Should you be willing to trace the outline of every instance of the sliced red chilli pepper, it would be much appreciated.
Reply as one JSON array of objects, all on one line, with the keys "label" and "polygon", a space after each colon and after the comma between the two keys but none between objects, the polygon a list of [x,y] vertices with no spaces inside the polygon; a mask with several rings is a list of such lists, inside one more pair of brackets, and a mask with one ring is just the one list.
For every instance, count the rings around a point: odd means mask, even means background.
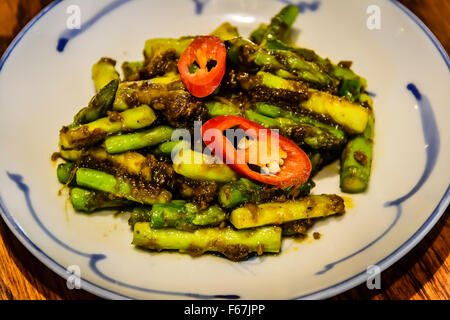
[{"label": "sliced red chilli pepper", "polygon": [[213,93],[220,84],[225,73],[226,65],[226,48],[224,43],[220,38],[213,36],[202,36],[196,38],[183,53],[179,59],[178,68],[182,81],[184,85],[192,95],[201,98],[208,96]]},{"label": "sliced red chilli pepper", "polygon": [[[211,119],[202,126],[202,136],[203,140],[212,153],[221,159],[234,170],[238,173],[251,179],[267,184],[278,186],[282,188],[295,185],[301,185],[307,181],[311,172],[311,163],[305,152],[292,141],[247,119],[236,116],[220,116]],[[257,165],[261,167],[268,162],[264,161],[257,156],[255,161],[249,163],[252,150],[246,149],[244,158],[224,134],[225,130],[234,128],[235,127],[241,128],[254,144],[258,145],[257,150],[265,149],[270,150],[272,145],[276,146],[278,140],[280,170],[275,174],[260,173],[253,170],[249,167],[249,164]],[[268,158],[272,156],[269,151]]]}]

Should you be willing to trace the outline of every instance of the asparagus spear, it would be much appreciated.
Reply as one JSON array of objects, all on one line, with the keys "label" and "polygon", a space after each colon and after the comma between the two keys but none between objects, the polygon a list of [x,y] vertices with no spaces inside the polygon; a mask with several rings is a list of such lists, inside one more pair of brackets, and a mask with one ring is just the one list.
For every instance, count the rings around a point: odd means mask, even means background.
[{"label": "asparagus spear", "polygon": [[133,202],[122,199],[111,199],[110,195],[106,193],[95,191],[87,190],[79,188],[73,188],[71,191],[71,201],[74,209],[78,211],[89,213],[97,210],[121,207],[132,206]]},{"label": "asparagus spear", "polygon": [[272,120],[260,116],[251,111],[247,111],[247,115],[249,119],[260,123],[264,122],[272,128],[276,128],[280,129],[282,133],[293,138],[299,144],[306,144],[315,149],[322,148],[326,148],[328,149],[340,147],[346,140],[346,133],[335,125],[331,125],[320,121],[308,115],[302,114],[296,114],[290,111],[283,110],[282,108],[270,104],[262,103],[257,103],[255,110],[256,112],[265,116],[273,118]]},{"label": "asparagus spear", "polygon": [[338,93],[339,96],[347,98],[349,101],[354,102],[358,101],[361,94],[367,87],[367,80],[364,78],[359,76],[350,69],[351,62],[349,66],[342,66],[341,63],[337,65],[333,65],[333,74],[336,78],[340,79],[341,83]]},{"label": "asparagus spear", "polygon": [[108,134],[112,134],[125,131],[141,129],[151,125],[156,120],[156,116],[153,110],[149,107],[143,104],[142,106],[125,111],[121,113],[113,113],[108,117],[102,118],[84,125],[70,127],[63,127],[60,133],[60,144],[62,148],[67,149],[77,148],[89,146],[95,144],[105,138]]},{"label": "asparagus spear", "polygon": [[138,175],[148,181],[151,181],[151,171],[149,161],[149,159],[141,154],[136,152],[127,152],[112,155],[107,153],[105,149],[96,147],[86,150],[61,150],[60,154],[63,159],[74,162],[86,157],[87,163],[90,163],[90,158],[98,162],[105,162],[110,163],[118,167],[126,173],[134,175]]},{"label": "asparagus spear", "polygon": [[259,25],[258,28],[251,32],[250,36],[250,40],[259,45],[261,44],[265,37],[268,27],[268,25],[264,23],[263,23]]},{"label": "asparagus spear", "polygon": [[171,157],[172,153],[174,149],[179,147],[181,148],[182,146],[187,148],[189,148],[190,144],[184,141],[180,140],[181,141],[171,141],[165,142],[156,147],[152,152],[155,156],[160,156]]},{"label": "asparagus spear", "polygon": [[140,104],[151,105],[155,100],[169,96],[172,91],[180,90],[184,92],[185,89],[180,79],[179,74],[173,73],[167,73],[166,75],[148,80],[121,82],[119,85],[113,105],[113,110],[119,111],[123,111]]},{"label": "asparagus spear", "polygon": [[336,123],[340,125],[350,133],[362,133],[366,128],[371,111],[357,103],[352,103],[346,99],[337,97],[325,92],[317,91],[310,91],[310,98],[301,104],[301,107],[318,114],[321,114],[329,117]]},{"label": "asparagus spear", "polygon": [[273,17],[269,26],[268,26],[261,45],[264,45],[264,42],[268,40],[279,39],[286,39],[288,35],[292,25],[295,21],[299,13],[299,9],[294,5],[288,5],[283,7],[279,13]]},{"label": "asparagus spear", "polygon": [[281,9],[279,13],[272,18],[270,25],[262,24],[250,34],[250,39],[256,43],[262,45],[266,45],[268,41],[275,40],[280,40],[284,41],[288,39],[289,35],[289,32],[299,13],[299,9],[294,5],[287,5]]},{"label": "asparagus spear", "polygon": [[215,30],[211,33],[211,35],[219,37],[222,41],[226,41],[240,36],[237,28],[229,23],[230,22],[224,22]]},{"label": "asparagus spear", "polygon": [[337,138],[335,139],[344,140],[345,138],[345,132],[339,128],[335,125],[331,125],[323,122],[309,115],[303,114],[297,114],[290,111],[285,110],[280,107],[271,104],[263,103],[257,103],[256,106],[255,111],[264,115],[270,117],[274,118],[281,117],[291,120],[298,124],[309,124],[321,129],[323,129],[333,134]]},{"label": "asparagus spear", "polygon": [[293,121],[293,120],[281,117],[275,118],[270,118],[260,114],[252,110],[246,110],[245,113],[246,118],[270,129],[279,129],[281,134],[301,145],[307,145],[315,149],[323,148],[330,149],[340,147],[345,140],[337,138],[335,135],[325,130],[309,124],[300,124]]},{"label": "asparagus spear", "polygon": [[216,158],[189,149],[181,148],[173,159],[173,169],[179,174],[194,180],[206,180],[226,183],[231,181],[237,177],[236,173],[228,166],[226,164],[218,162]]},{"label": "asparagus spear", "polygon": [[108,58],[101,58],[97,63],[93,65],[92,70],[92,78],[94,82],[97,93],[99,91],[112,81],[115,80],[119,80],[120,82],[120,77],[119,73],[115,70],[116,61],[112,59]]},{"label": "asparagus spear", "polygon": [[107,111],[111,110],[112,106],[119,84],[119,80],[113,80],[99,91],[92,99],[89,103],[89,105],[81,110],[75,115],[74,120],[74,124],[85,124],[96,120],[107,115]]},{"label": "asparagus spear", "polygon": [[261,200],[261,186],[245,178],[242,178],[237,181],[231,182],[221,187],[218,196],[218,200],[221,206],[227,209],[232,209],[246,202],[257,203]]},{"label": "asparagus spear", "polygon": [[281,228],[277,227],[266,227],[250,230],[236,231],[229,227],[221,229],[215,228],[200,229],[193,232],[183,231],[172,229],[152,229],[149,223],[135,223],[133,237],[133,244],[137,246],[159,251],[166,250],[177,250],[182,253],[187,253],[197,256],[209,251],[218,252],[233,260],[241,260],[247,257],[250,253],[255,252],[260,255],[265,252],[278,253],[281,248]]},{"label": "asparagus spear", "polygon": [[139,75],[138,73],[140,69],[144,66],[144,61],[136,61],[134,62],[125,62],[122,64],[122,68],[124,76],[124,80],[127,81],[132,81],[137,80],[139,79]]},{"label": "asparagus spear", "polygon": [[175,57],[179,58],[189,45],[194,39],[194,37],[182,37],[178,39],[170,38],[155,38],[147,40],[145,44],[144,51],[144,56],[146,61],[150,61],[163,52],[172,51],[175,53]]},{"label": "asparagus spear", "polygon": [[147,147],[154,146],[163,142],[170,140],[171,137],[174,130],[173,128],[166,126],[159,126],[145,131],[134,133],[112,136],[106,139],[105,142],[106,149],[108,153],[113,154],[121,153],[126,151],[133,150],[141,149]]},{"label": "asparagus spear", "polygon": [[231,213],[230,222],[238,229],[249,228],[273,224],[277,225],[292,221],[312,218],[323,217],[335,214],[344,213],[345,209],[343,199],[335,195],[312,195],[293,201],[288,201],[281,203],[269,203],[257,205],[253,204],[248,204],[241,208],[236,209]]},{"label": "asparagus spear", "polygon": [[57,170],[57,175],[58,181],[62,184],[68,184],[74,176],[74,169],[76,169],[75,165],[70,162],[66,162],[68,163],[62,163],[58,165]]},{"label": "asparagus spear", "polygon": [[364,192],[367,188],[369,183],[373,153],[374,123],[374,116],[371,115],[366,129],[363,134],[355,136],[350,140],[342,153],[341,162],[340,183],[340,187],[343,192],[350,193],[359,193]]},{"label": "asparagus spear", "polygon": [[296,106],[300,103],[308,98],[308,87],[303,83],[299,81],[288,80],[270,73],[261,71],[254,75],[237,71],[235,74],[236,83],[243,91],[248,91],[253,101],[262,101],[266,102],[270,101],[276,103],[283,103]]},{"label": "asparagus spear", "polygon": [[[270,200],[274,194],[273,192],[266,193],[261,186],[245,178],[242,178],[237,181],[233,181],[222,186],[218,195],[218,201],[223,208],[229,209],[233,209],[245,203],[251,203],[256,204]],[[292,186],[283,190],[283,189],[276,190],[275,196],[282,195],[292,198],[296,198],[300,196],[306,196],[310,194],[310,191],[315,185],[312,180],[308,180],[306,183],[300,186]]]},{"label": "asparagus spear", "polygon": [[206,102],[205,104],[208,110],[209,116],[210,118],[214,117],[226,115],[237,115],[237,116],[241,115],[241,113],[240,109],[236,106],[230,103],[225,103],[217,101],[209,101],[211,102]]},{"label": "asparagus spear", "polygon": [[182,201],[171,201],[173,202],[162,204],[156,204],[151,207],[153,208],[143,207],[135,208],[133,211],[130,223],[133,227],[136,222],[150,222],[151,228],[157,229],[166,228],[175,228],[179,230],[191,230],[191,231],[203,226],[216,226],[225,221],[227,217],[224,211],[218,206],[212,206],[203,211],[199,211],[196,205]]},{"label": "asparagus spear", "polygon": [[101,191],[112,194],[115,197],[128,199],[128,200],[144,204],[166,203],[171,200],[171,193],[165,190],[147,185],[145,186],[137,186],[136,183],[130,182],[118,177],[96,170],[84,168],[77,169],[76,178],[76,182],[78,186],[90,189]]},{"label": "asparagus spear", "polygon": [[244,65],[251,70],[258,69],[270,70],[275,72],[279,70],[283,70],[289,72],[289,74],[294,75],[297,79],[309,82],[317,87],[333,91],[338,86],[338,80],[326,72],[321,65],[313,61],[309,61],[292,51],[278,50],[271,50],[257,45],[250,41],[240,38],[236,38],[227,41],[229,49],[228,52],[228,58],[232,64]]}]

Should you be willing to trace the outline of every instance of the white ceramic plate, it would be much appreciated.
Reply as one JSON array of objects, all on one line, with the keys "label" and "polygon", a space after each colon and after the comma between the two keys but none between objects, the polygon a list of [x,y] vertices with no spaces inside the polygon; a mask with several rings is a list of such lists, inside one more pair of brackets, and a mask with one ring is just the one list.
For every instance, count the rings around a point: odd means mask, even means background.
[{"label": "white ceramic plate", "polygon": [[[299,35],[298,43],[334,60],[353,60],[355,70],[368,79],[370,92],[375,93],[376,139],[373,173],[369,192],[351,197],[354,205],[343,217],[329,218],[313,227],[323,235],[320,241],[308,240],[300,243],[284,240],[282,254],[233,263],[215,256],[195,258],[185,255],[165,253],[156,254],[137,250],[130,244],[132,236],[125,217],[115,218],[106,212],[88,217],[74,213],[63,197],[58,197],[59,186],[55,174],[55,165],[50,162],[50,155],[57,149],[58,131],[94,93],[90,77],[90,66],[103,56],[115,57],[120,65],[124,60],[140,60],[145,39],[153,37],[175,37],[190,34],[207,34],[225,20],[240,27],[241,34],[246,35],[261,22],[266,22],[288,1],[266,0],[173,0],[169,1],[145,0],[64,0],[53,3],[31,22],[12,44],[0,62],[0,142],[2,153],[0,160],[0,202],[3,218],[14,233],[33,254],[61,276],[68,277],[67,267],[80,271],[84,289],[105,298],[235,298],[250,299],[326,298],[355,286],[368,278],[367,266],[376,265],[385,270],[418,243],[437,221],[449,203],[450,157],[449,59],[437,40],[419,20],[398,3],[385,0],[291,1],[303,10],[295,25]],[[316,193],[338,193],[338,164],[328,167],[317,179]],[[67,30],[68,7],[76,4],[81,10],[82,30]],[[369,5],[379,6],[381,17],[381,30],[369,30],[366,25]]]}]

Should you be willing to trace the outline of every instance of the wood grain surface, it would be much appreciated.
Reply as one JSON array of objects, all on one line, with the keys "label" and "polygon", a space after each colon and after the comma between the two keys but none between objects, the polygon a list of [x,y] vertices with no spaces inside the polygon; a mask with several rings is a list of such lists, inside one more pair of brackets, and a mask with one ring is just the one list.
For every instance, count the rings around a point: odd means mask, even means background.
[{"label": "wood grain surface", "polygon": [[[397,263],[381,274],[381,290],[369,290],[365,284],[348,291],[333,298],[338,300],[349,299],[450,299],[450,260],[449,256],[450,244],[449,208],[433,229],[416,247]],[[65,281],[50,270],[26,250],[24,246],[14,237],[2,219],[0,219],[0,299],[97,299],[96,297],[82,290],[68,290]],[[4,52],[14,37],[29,20],[52,1],[46,0],[0,0],[0,55]],[[401,2],[417,15],[433,32],[441,42],[447,51],[450,52],[450,0],[402,0]]]}]

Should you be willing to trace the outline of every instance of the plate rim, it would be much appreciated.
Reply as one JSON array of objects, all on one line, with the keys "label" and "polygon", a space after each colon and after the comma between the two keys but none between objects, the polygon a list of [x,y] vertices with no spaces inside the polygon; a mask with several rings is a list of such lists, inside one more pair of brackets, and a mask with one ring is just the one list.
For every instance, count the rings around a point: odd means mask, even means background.
[{"label": "plate rim", "polygon": [[[422,225],[412,236],[396,249],[376,264],[383,271],[388,268],[399,260],[409,252],[427,235],[444,213],[450,202],[450,183],[437,206]],[[30,252],[47,267],[65,280],[71,275],[65,268],[47,254],[32,241],[20,225],[9,212],[4,204],[0,194],[0,214],[10,230],[26,249]],[[300,296],[296,296],[289,299],[325,299],[334,296],[357,286],[365,281],[367,273],[363,270],[362,272],[335,284],[329,286],[325,288],[306,294]],[[440,54],[450,71],[450,60],[446,51],[438,39],[424,23],[417,16],[401,3],[395,0],[388,1],[396,7],[415,23],[426,35]],[[8,59],[27,32],[44,16],[64,0],[55,0],[43,9],[21,30],[8,47],[0,59],[0,73]],[[133,299],[129,297],[105,288],[88,280],[80,278],[81,282],[81,287],[85,290],[99,297],[110,299]]]}]

